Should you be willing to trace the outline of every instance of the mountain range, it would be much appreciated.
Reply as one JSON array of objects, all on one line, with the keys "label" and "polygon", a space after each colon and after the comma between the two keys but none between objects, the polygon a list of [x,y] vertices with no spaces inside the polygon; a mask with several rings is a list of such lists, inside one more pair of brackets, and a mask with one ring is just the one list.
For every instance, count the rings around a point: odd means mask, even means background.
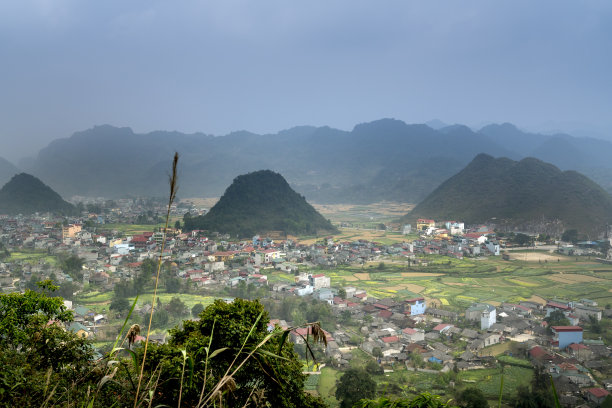
[{"label": "mountain range", "polygon": [[481,153],[473,159],[471,163],[458,173],[445,181],[411,211],[404,221],[413,221],[418,218],[432,218],[436,220],[461,220],[468,224],[492,223],[502,228],[540,231],[547,230],[558,234],[568,229],[575,229],[583,233],[596,235],[604,230],[606,225],[612,223],[612,196],[591,180],[576,171],[562,171],[553,165],[534,158],[527,158],[517,161],[506,158],[497,158]]},{"label": "mountain range", "polygon": [[241,131],[218,137],[201,133],[191,134],[158,131],[140,135],[129,129],[104,125],[76,133],[68,138],[55,140],[39,152],[38,157],[18,163],[23,170],[35,175],[65,196],[77,195],[114,197],[127,196],[162,196],[166,193],[167,173],[174,150],[180,153],[180,197],[218,197],[236,176],[265,168],[282,173],[294,189],[311,201],[322,203],[368,203],[386,200],[417,203],[422,200],[443,181],[459,171],[479,153],[506,157],[516,160],[531,156],[551,163],[563,170],[578,170],[612,192],[612,143],[598,139],[574,137],[562,134],[550,135],[526,133],[510,124],[490,125],[476,131],[461,125],[443,126],[438,122],[430,124],[438,129],[422,124],[408,124],[392,118],[356,125],[351,131],[322,127],[302,126],[272,134],[262,135]]},{"label": "mountain range", "polygon": [[314,235],[322,232],[329,233],[338,231],[334,226],[319,213],[301,196],[294,191],[280,174],[267,170],[263,170],[236,177],[220,199],[206,215],[195,217],[185,216],[184,221],[186,230],[200,229],[225,233],[241,237],[251,237],[256,234],[274,231],[281,231],[287,234],[302,235]]}]

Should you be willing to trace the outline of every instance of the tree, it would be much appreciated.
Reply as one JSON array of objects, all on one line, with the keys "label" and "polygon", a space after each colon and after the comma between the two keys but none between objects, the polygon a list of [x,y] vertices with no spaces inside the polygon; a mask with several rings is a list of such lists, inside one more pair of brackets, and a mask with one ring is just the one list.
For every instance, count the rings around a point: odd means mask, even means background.
[{"label": "tree", "polygon": [[0,242],[0,260],[3,260],[11,256],[9,252],[6,248],[3,243]]},{"label": "tree", "polygon": [[522,233],[519,233],[513,236],[512,242],[518,245],[519,246],[528,246],[532,244],[532,239],[531,237],[527,235]]},{"label": "tree", "polygon": [[351,311],[347,310],[345,310],[341,312],[340,317],[340,321],[344,323],[347,323],[351,321],[352,315]]},{"label": "tree", "polygon": [[156,274],[158,265],[156,261],[152,259],[148,258],[143,260],[141,267],[141,271],[143,276],[149,277],[155,274]]},{"label": "tree", "polygon": [[197,318],[199,315],[204,309],[204,305],[202,303],[198,303],[194,305],[191,310],[191,313],[194,318]]},{"label": "tree", "polygon": [[414,367],[419,368],[423,368],[421,367],[425,366],[425,362],[421,354],[417,352],[412,352],[410,357],[412,362],[413,362]]},{"label": "tree", "polygon": [[180,292],[181,287],[181,283],[179,279],[174,277],[171,277],[164,279],[166,291],[168,293],[176,293]]},{"label": "tree", "polygon": [[[48,384],[54,384],[59,394],[62,389],[70,390],[72,379],[85,375],[93,355],[93,350],[87,341],[70,331],[64,330],[64,324],[72,322],[72,312],[66,309],[62,298],[50,296],[58,288],[49,280],[39,283],[39,291],[27,290],[23,293],[0,294],[0,360],[3,369],[0,375],[0,405],[42,406],[45,398],[44,387]],[[55,398],[48,402],[57,407]]]},{"label": "tree", "polygon": [[174,295],[166,307],[169,314],[173,316],[174,317],[179,317],[184,316],[186,311],[186,307],[184,303],[181,301],[179,297],[175,296]]},{"label": "tree", "polygon": [[151,322],[151,326],[154,328],[163,328],[168,324],[169,320],[169,315],[167,311],[165,309],[161,308],[156,308],[153,315]]},{"label": "tree", "polygon": [[[179,390],[183,357],[181,350],[185,350],[193,365],[192,379],[183,383],[182,402],[185,407],[197,405],[205,376],[206,380],[205,394],[213,390],[231,366],[230,373],[241,364],[240,369],[231,376],[231,393],[224,387],[220,396],[223,400],[223,406],[242,406],[253,396],[264,396],[269,406],[294,408],[301,407],[323,407],[320,401],[303,392],[305,376],[302,372],[302,366],[290,342],[284,341],[283,331],[279,329],[271,334],[266,329],[270,318],[259,301],[248,301],[237,298],[231,304],[218,299],[202,312],[198,321],[184,321],[181,328],[171,329],[169,343],[162,345],[150,344],[145,365],[147,376],[160,375],[156,392],[161,395],[156,398],[157,404],[176,405]],[[215,357],[209,357],[214,351]]]},{"label": "tree", "polygon": [[488,408],[489,406],[488,402],[483,393],[480,389],[473,387],[468,387],[461,392],[457,400],[460,406],[464,408]]},{"label": "tree", "polygon": [[384,372],[383,368],[377,362],[373,360],[369,360],[366,364],[365,369],[369,374],[374,375],[382,375]]},{"label": "tree", "polygon": [[589,318],[590,331],[593,333],[599,334],[602,332],[602,328],[600,323],[597,319],[596,317],[591,315]]},{"label": "tree", "polygon": [[608,395],[604,400],[601,405],[601,408],[612,408],[612,395]]},{"label": "tree", "polygon": [[515,408],[551,408],[555,407],[554,396],[550,381],[550,377],[547,373],[543,366],[538,365],[534,367],[533,376],[531,382],[531,390],[526,386],[519,386],[517,389],[517,395],[514,404]]},{"label": "tree", "polygon": [[346,299],[347,295],[346,290],[344,288],[340,288],[338,292],[338,296],[343,299]]},{"label": "tree", "polygon": [[121,297],[115,297],[111,302],[109,309],[114,311],[121,315],[125,312],[129,311],[131,307],[131,305],[128,299]]},{"label": "tree", "polygon": [[341,401],[340,408],[350,408],[361,399],[364,398],[368,399],[375,397],[376,387],[376,383],[364,369],[351,368],[345,372],[342,376],[336,383],[336,387],[335,397]]},{"label": "tree", "polygon": [[57,291],[57,295],[65,299],[69,300],[73,300],[74,296],[74,292],[78,289],[78,287],[75,283],[67,281],[65,281],[60,285],[58,290]]},{"label": "tree", "polygon": [[381,358],[383,356],[381,348],[377,346],[376,346],[372,348],[372,355],[377,358]]},{"label": "tree", "polygon": [[82,279],[83,274],[82,269],[84,263],[83,259],[76,256],[72,255],[65,258],[61,259],[60,264],[61,269],[66,273],[72,277],[76,279]]},{"label": "tree", "polygon": [[576,243],[578,240],[578,231],[575,229],[569,229],[571,230],[566,230],[562,235],[561,239],[562,241]]},{"label": "tree", "polygon": [[547,316],[544,320],[548,323],[549,327],[556,326],[566,326],[570,325],[570,321],[569,320],[561,310],[556,310],[552,312],[551,312],[548,317]]},{"label": "tree", "polygon": [[381,397],[375,400],[371,400],[365,399],[361,400],[357,407],[362,408],[376,408],[395,407],[400,408],[400,407],[423,408],[455,408],[450,404],[450,400],[445,402],[439,395],[435,395],[425,392],[418,395],[413,399],[403,398],[396,399],[394,400],[387,397]]}]

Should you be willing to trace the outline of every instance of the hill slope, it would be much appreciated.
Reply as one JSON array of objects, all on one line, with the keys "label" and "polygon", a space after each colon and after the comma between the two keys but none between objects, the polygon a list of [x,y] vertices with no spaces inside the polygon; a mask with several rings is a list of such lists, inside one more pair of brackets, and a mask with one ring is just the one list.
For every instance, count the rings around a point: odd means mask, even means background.
[{"label": "hill slope", "polygon": [[245,237],[272,231],[283,231],[289,234],[315,234],[320,231],[336,231],[332,224],[322,216],[301,196],[294,191],[280,174],[267,170],[263,170],[236,177],[220,199],[206,215],[192,218],[185,217],[185,226],[186,230],[201,229]]},{"label": "hill slope", "polygon": [[493,222],[499,225],[514,226],[524,226],[560,221],[560,228],[575,228],[582,232],[591,233],[599,230],[612,221],[612,197],[598,185],[583,175],[573,171],[562,171],[552,165],[533,158],[527,158],[517,162],[506,158],[494,158],[485,154],[480,154],[466,167],[457,174],[444,182],[409,213],[405,220],[422,217],[433,218],[437,220],[458,219],[470,224]]},{"label": "hill slope", "polygon": [[16,175],[0,189],[0,213],[13,214],[29,214],[37,212],[48,212],[64,214],[70,214],[75,212],[75,207],[71,204],[63,200],[62,197],[34,176],[25,173],[21,173]]},{"label": "hill slope", "polygon": [[4,185],[6,183],[16,174],[20,173],[19,169],[10,162],[4,158],[0,157],[0,185]]}]

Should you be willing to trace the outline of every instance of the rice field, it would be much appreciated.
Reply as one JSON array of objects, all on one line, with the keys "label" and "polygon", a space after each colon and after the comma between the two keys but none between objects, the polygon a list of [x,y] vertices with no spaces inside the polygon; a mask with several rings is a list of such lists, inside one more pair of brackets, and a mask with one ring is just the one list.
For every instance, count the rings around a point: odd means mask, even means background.
[{"label": "rice field", "polygon": [[[426,256],[427,266],[412,266],[409,270],[406,264],[390,263],[388,259],[381,258],[365,269],[361,266],[343,266],[331,269],[317,271],[330,275],[332,288],[351,286],[366,290],[369,295],[380,298],[390,297],[403,299],[422,296],[430,303],[461,311],[475,302],[488,302],[495,305],[505,302],[515,303],[523,300],[527,300],[542,304],[555,297],[577,300],[587,298],[595,300],[602,306],[612,303],[612,270],[609,265],[595,263],[588,259],[569,257],[565,257],[561,262],[536,263],[517,260],[504,261],[499,257],[491,257],[480,260],[470,259],[459,260],[438,256]],[[378,269],[379,262],[384,262],[386,267],[382,270]]]}]

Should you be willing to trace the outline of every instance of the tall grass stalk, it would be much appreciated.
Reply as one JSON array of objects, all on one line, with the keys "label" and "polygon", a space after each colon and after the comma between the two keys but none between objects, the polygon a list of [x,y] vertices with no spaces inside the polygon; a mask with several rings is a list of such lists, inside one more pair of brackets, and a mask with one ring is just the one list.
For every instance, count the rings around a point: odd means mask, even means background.
[{"label": "tall grass stalk", "polygon": [[150,334],[152,321],[157,294],[160,273],[162,262],[163,254],[165,247],[167,230],[169,225],[171,206],[176,196],[178,186],[177,185],[177,166],[179,155],[175,152],[172,165],[172,171],[169,177],[170,191],[168,203],[162,242],[158,259],[157,270],[151,310],[148,323],[147,332],[140,372],[138,380],[138,385],[134,401],[134,408],[137,408],[142,379],[143,377]]}]

